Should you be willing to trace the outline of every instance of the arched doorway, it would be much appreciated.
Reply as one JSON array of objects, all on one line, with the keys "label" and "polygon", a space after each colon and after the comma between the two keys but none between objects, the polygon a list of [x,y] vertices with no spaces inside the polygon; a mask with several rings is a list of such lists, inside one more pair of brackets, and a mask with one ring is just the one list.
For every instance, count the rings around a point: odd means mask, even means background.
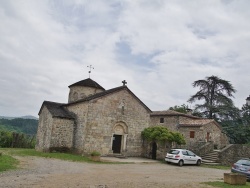
[{"label": "arched doorway", "polygon": [[127,131],[127,127],[125,123],[121,122],[120,122],[116,124],[115,125],[113,129],[112,137],[111,142],[111,147],[114,154],[119,154],[123,152],[124,150],[125,152],[126,147]]},{"label": "arched doorway", "polygon": [[157,146],[156,142],[152,142],[152,159],[156,160]]}]

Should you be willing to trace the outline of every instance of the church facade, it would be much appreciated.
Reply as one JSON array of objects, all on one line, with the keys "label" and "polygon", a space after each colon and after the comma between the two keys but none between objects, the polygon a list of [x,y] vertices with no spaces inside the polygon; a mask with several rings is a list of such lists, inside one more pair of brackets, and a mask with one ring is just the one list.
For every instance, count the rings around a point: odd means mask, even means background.
[{"label": "church facade", "polygon": [[[39,124],[37,134],[36,150],[45,152],[58,151],[69,151],[84,155],[89,154],[93,151],[98,151],[103,155],[122,154],[128,156],[148,156],[145,149],[144,143],[141,137],[141,132],[146,128],[150,126],[162,125],[173,131],[178,131],[184,135],[187,143],[185,147],[190,149],[199,143],[204,142],[211,142],[219,148],[223,147],[227,144],[227,140],[221,131],[221,127],[214,120],[204,119],[197,117],[172,111],[152,111],[124,84],[122,86],[106,90],[96,82],[89,78],[73,84],[69,86],[70,91],[69,94],[68,103],[60,103],[44,101],[39,112]],[[153,152],[157,153],[155,146]]]}]

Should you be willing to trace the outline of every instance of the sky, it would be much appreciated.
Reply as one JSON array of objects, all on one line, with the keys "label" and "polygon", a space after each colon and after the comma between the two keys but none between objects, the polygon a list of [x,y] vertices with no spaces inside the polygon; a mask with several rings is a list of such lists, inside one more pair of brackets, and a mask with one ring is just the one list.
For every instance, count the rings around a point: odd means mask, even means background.
[{"label": "sky", "polygon": [[89,78],[89,66],[95,67],[91,71],[90,77],[106,89],[122,86],[122,81],[126,79],[128,88],[152,110],[165,110],[172,106],[185,104],[192,108],[196,105],[187,102],[191,95],[195,94],[199,89],[192,86],[193,82],[213,75],[229,81],[237,91],[233,99],[235,106],[241,108],[250,94],[250,0],[244,0],[152,0],[45,0],[41,1],[29,0],[0,0],[0,116],[17,116],[32,115],[38,117],[38,113],[44,100],[63,103],[67,103],[69,90],[68,86],[76,82]]}]

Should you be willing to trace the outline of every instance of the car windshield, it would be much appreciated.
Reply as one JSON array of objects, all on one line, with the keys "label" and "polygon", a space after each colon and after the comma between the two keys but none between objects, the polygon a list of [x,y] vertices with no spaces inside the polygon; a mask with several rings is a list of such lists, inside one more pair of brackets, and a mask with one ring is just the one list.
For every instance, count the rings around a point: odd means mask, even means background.
[{"label": "car windshield", "polygon": [[246,166],[250,166],[250,161],[248,160],[240,160],[236,163]]},{"label": "car windshield", "polygon": [[177,150],[170,150],[170,152],[168,153],[173,154],[179,154],[179,151]]}]

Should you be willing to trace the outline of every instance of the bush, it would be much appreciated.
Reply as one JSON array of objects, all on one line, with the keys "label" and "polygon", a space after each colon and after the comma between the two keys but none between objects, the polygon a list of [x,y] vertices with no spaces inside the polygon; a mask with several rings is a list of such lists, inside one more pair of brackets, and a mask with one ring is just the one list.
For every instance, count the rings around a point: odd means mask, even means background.
[{"label": "bush", "polygon": [[158,141],[163,143],[166,142],[174,142],[180,145],[183,144],[185,144],[185,140],[183,136],[178,132],[173,132],[168,130],[166,127],[162,126],[152,126],[154,127],[145,128],[141,133],[142,138],[149,141]]},{"label": "bush", "polygon": [[92,153],[91,151],[91,156],[100,156],[101,154],[97,151],[93,151]]}]

